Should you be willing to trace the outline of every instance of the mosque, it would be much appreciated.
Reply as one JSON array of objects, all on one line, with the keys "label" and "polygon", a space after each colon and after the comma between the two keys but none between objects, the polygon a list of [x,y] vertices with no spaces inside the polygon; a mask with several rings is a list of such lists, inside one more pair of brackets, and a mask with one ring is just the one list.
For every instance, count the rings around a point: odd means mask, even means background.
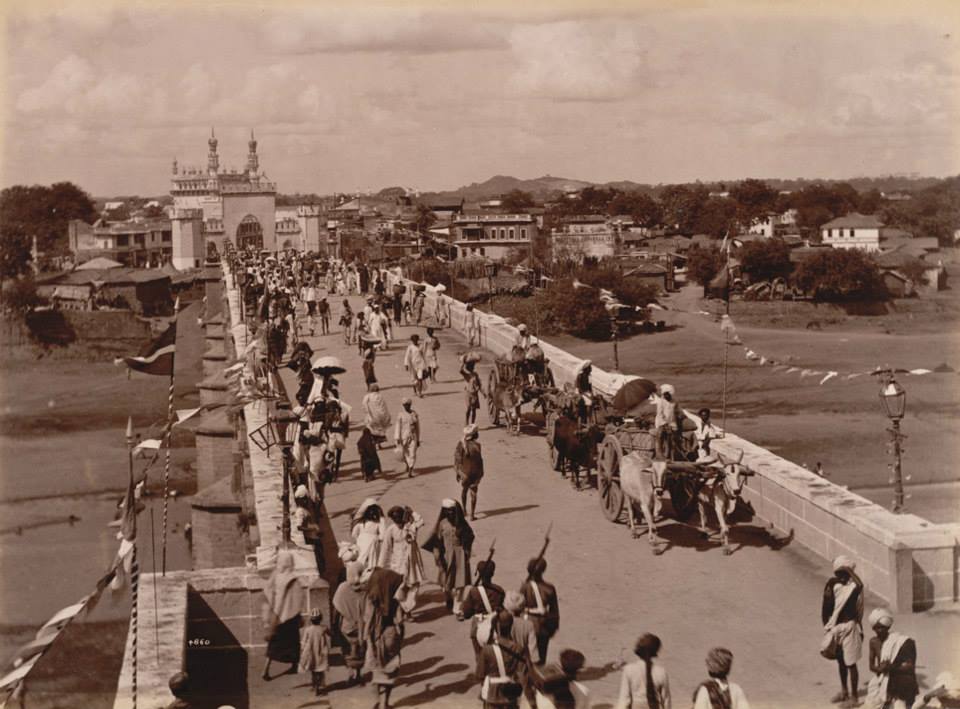
[{"label": "mosque", "polygon": [[277,187],[260,168],[256,137],[251,130],[245,169],[221,169],[215,132],[210,130],[206,170],[196,167],[180,168],[175,158],[172,165],[171,192],[173,207],[171,213],[174,268],[183,269],[198,267],[208,255],[212,257],[222,252],[225,241],[229,240],[236,248],[273,251],[292,248],[320,252],[327,251],[327,232],[319,207],[307,205],[278,211],[276,204]]}]

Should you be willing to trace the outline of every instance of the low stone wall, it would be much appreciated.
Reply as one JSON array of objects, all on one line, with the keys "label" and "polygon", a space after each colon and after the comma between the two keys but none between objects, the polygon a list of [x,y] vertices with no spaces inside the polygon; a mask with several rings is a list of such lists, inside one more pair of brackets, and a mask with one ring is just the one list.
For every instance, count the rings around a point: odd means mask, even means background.
[{"label": "low stone wall", "polygon": [[[934,606],[955,605],[960,601],[960,525],[934,524],[912,514],[896,514],[730,432],[715,444],[719,452],[736,457],[742,450],[744,464],[757,473],[744,488],[744,498],[751,503],[758,516],[783,534],[792,534],[793,539],[829,561],[842,552],[858,561],[858,572],[869,587],[896,610],[924,610]],[[497,315],[476,310],[482,345],[497,355],[507,354],[518,336],[518,331]],[[558,386],[572,381],[582,360],[540,339]],[[591,374],[594,389],[610,397],[633,376],[603,371],[594,366]],[[465,304],[443,296],[450,306],[451,326],[463,334]],[[436,289],[427,285],[425,314],[432,316],[437,303]],[[399,281],[410,287],[413,283],[392,272],[388,277],[388,287]]]}]

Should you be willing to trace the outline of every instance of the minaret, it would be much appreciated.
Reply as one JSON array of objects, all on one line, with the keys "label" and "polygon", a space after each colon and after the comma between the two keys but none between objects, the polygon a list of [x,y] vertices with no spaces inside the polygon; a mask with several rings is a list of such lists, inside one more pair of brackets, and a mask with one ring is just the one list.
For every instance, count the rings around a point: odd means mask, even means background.
[{"label": "minaret", "polygon": [[217,152],[217,148],[218,142],[215,136],[214,129],[211,127],[211,136],[208,140],[209,151],[208,154],[208,172],[215,175],[218,171],[219,165],[219,160]]},{"label": "minaret", "polygon": [[249,153],[248,151],[247,168],[248,177],[254,177],[258,172],[259,164],[257,153],[257,142],[255,138],[253,130],[251,129],[250,139],[248,143]]},{"label": "minaret", "polygon": [[176,157],[174,157],[172,164],[172,174],[177,176],[178,172],[178,162]]}]

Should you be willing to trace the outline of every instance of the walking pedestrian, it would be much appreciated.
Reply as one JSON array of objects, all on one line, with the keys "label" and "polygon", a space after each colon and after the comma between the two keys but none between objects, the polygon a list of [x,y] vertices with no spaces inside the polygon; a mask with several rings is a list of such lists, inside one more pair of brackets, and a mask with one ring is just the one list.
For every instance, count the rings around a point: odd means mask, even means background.
[{"label": "walking pedestrian", "polygon": [[432,383],[436,383],[436,376],[439,368],[438,353],[440,346],[439,340],[434,334],[434,330],[431,326],[426,329],[426,337],[423,346],[423,352],[427,375],[428,375]]},{"label": "walking pedestrian", "polygon": [[413,390],[416,396],[422,397],[425,380],[427,376],[427,367],[420,344],[420,339],[418,334],[412,334],[405,353],[403,363],[404,369],[410,373],[412,377]]},{"label": "walking pedestrian", "polygon": [[386,441],[388,429],[392,422],[392,418],[385,400],[380,391],[378,383],[374,382],[369,386],[369,390],[362,399],[361,406],[364,416],[364,426],[371,431],[378,445]]},{"label": "walking pedestrian", "polygon": [[358,439],[357,446],[361,466],[361,470],[365,483],[373,480],[376,474],[383,476],[382,466],[379,457],[376,437],[366,425]]},{"label": "walking pedestrian", "polygon": [[463,436],[456,446],[454,454],[454,464],[457,480],[461,487],[461,505],[463,509],[467,510],[467,500],[469,491],[470,503],[469,509],[471,522],[476,520],[476,509],[479,484],[484,475],[483,462],[481,447],[477,439],[479,435],[476,424],[469,424],[463,431]]},{"label": "walking pedestrian", "polygon": [[292,664],[287,673],[296,673],[299,663],[301,614],[304,607],[305,593],[294,570],[294,557],[290,552],[281,550],[277,555],[275,567],[264,588],[265,603],[264,610],[267,643],[266,658],[261,678],[267,681],[271,679],[269,672],[273,660]]},{"label": "walking pedestrian", "polygon": [[352,309],[347,299],[343,299],[341,309],[341,313],[339,321],[339,325],[343,328],[344,340],[347,345],[352,344],[352,336],[354,317]]},{"label": "walking pedestrian", "polygon": [[523,690],[518,680],[524,670],[525,658],[522,650],[510,639],[513,621],[512,615],[506,611],[500,611],[495,620],[495,634],[493,640],[482,649],[480,663],[480,674],[482,682],[480,695],[484,709],[500,708],[507,709],[516,709]]},{"label": "walking pedestrian", "polygon": [[464,320],[465,331],[468,342],[468,346],[472,347],[479,344],[479,333],[477,321],[477,315],[472,305],[468,303],[466,306]]},{"label": "walking pedestrian", "polygon": [[375,371],[376,348],[377,344],[375,341],[361,338],[363,344],[362,363],[362,369],[368,392],[370,391],[371,387],[377,384],[377,379]]},{"label": "walking pedestrian", "polygon": [[919,692],[916,670],[917,650],[915,640],[905,635],[891,630],[893,623],[893,616],[888,609],[875,609],[870,615],[868,619],[875,634],[880,643],[880,649],[875,661],[871,652],[870,667],[878,677],[872,698],[883,703],[875,705],[884,709],[911,709]]},{"label": "walking pedestrian", "polygon": [[311,337],[315,335],[318,293],[312,280],[305,283],[300,292],[300,298],[305,303],[308,325]]},{"label": "walking pedestrian", "polygon": [[[325,297],[320,297],[317,307],[318,314],[320,319],[322,336],[329,334],[330,320],[330,306]],[[313,334],[313,330],[311,328],[311,334]]]},{"label": "walking pedestrian", "polygon": [[557,591],[554,585],[545,581],[543,575],[547,567],[547,562],[541,556],[530,560],[527,567],[528,577],[520,589],[524,597],[528,617],[533,621],[537,640],[538,656],[535,660],[536,665],[542,665],[546,662],[550,640],[559,628],[560,617]]},{"label": "walking pedestrian", "polygon": [[480,406],[480,394],[482,391],[482,384],[479,375],[475,370],[475,361],[471,360],[464,360],[460,370],[461,375],[465,381],[466,402],[465,425],[470,425],[476,423],[476,416]]},{"label": "walking pedestrian", "polygon": [[474,652],[476,664],[476,676],[479,680],[482,676],[481,657],[482,647],[491,641],[493,617],[502,610],[505,593],[501,587],[492,582],[496,567],[493,559],[477,562],[477,582],[466,589],[461,611],[457,616],[457,620],[471,620],[469,635]]},{"label": "walking pedestrian", "polygon": [[310,624],[305,627],[301,639],[301,648],[299,668],[301,672],[311,672],[311,685],[315,696],[319,696],[324,689],[325,674],[328,670],[330,641],[328,629],[323,625],[323,615],[319,609],[312,612]]},{"label": "walking pedestrian", "polygon": [[418,592],[424,578],[422,558],[417,538],[419,530],[423,525],[423,518],[409,507],[394,506],[387,512],[392,524],[388,526],[382,546],[378,565],[383,568],[389,568],[405,578],[397,599],[406,617],[415,610]]},{"label": "walking pedestrian", "polygon": [[471,583],[470,558],[475,535],[464,515],[463,510],[459,503],[451,499],[444,499],[441,504],[441,510],[431,535],[421,548],[432,553],[438,570],[438,583],[444,591],[447,608],[457,614],[461,611],[462,589]]},{"label": "walking pedestrian", "polygon": [[640,659],[624,666],[622,671],[619,696],[615,709],[671,709],[672,705],[668,675],[664,667],[655,659],[661,647],[661,640],[655,635],[646,632],[635,643],[634,654]]},{"label": "walking pedestrian", "polygon": [[402,408],[396,420],[394,435],[398,459],[404,463],[408,477],[413,477],[417,453],[420,443],[420,430],[419,417],[412,407],[412,400],[406,396],[402,401]]},{"label": "walking pedestrian", "polygon": [[346,581],[338,586],[334,594],[332,603],[337,613],[337,620],[344,645],[343,649],[345,665],[351,670],[351,683],[359,681],[366,651],[365,635],[363,631],[367,588],[363,564],[358,561],[351,561],[346,563]]},{"label": "walking pedestrian", "polygon": [[365,612],[365,620],[367,647],[364,668],[372,673],[371,679],[378,702],[379,709],[389,709],[389,698],[400,668],[402,643],[404,634],[401,611],[396,596],[403,583],[403,576],[389,569],[374,568],[367,583],[367,602]]},{"label": "walking pedestrian", "polygon": [[828,658],[836,658],[842,691],[831,700],[835,703],[857,702],[859,679],[857,663],[861,657],[863,636],[862,625],[864,594],[863,584],[855,572],[855,563],[844,555],[840,555],[833,562],[834,575],[828,580],[824,588],[821,617],[825,634],[821,648],[821,654]]},{"label": "walking pedestrian", "polygon": [[710,679],[700,684],[694,694],[694,709],[749,709],[749,704],[741,687],[737,684],[728,680],[728,676],[732,665],[733,655],[728,649],[718,647],[710,650],[706,659],[706,665]]},{"label": "walking pedestrian", "polygon": [[381,544],[386,531],[386,524],[383,518],[383,511],[374,498],[366,498],[354,513],[351,534],[356,544],[358,551],[358,560],[363,564],[365,569],[373,569],[377,564],[379,559]]}]

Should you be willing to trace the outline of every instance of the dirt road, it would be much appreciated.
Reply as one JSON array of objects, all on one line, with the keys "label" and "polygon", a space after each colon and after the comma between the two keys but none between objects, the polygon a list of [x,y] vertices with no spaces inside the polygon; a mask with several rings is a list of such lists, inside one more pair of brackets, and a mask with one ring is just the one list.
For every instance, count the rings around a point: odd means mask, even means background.
[{"label": "dirt road", "polygon": [[[497,583],[509,589],[522,583],[527,560],[537,552],[547,526],[554,523],[546,577],[558,586],[562,616],[560,630],[549,649],[551,662],[565,646],[578,648],[588,657],[585,677],[596,707],[610,707],[616,700],[620,677],[618,662],[634,660],[631,649],[638,635],[649,630],[663,640],[662,659],[669,671],[676,706],[685,706],[698,682],[705,677],[703,659],[709,647],[727,645],[735,655],[734,674],[755,707],[828,707],[837,685],[835,668],[817,654],[820,638],[819,601],[828,570],[824,563],[793,544],[781,544],[756,525],[733,530],[736,553],[725,558],[714,540],[702,542],[691,529],[674,523],[663,530],[672,545],[663,556],[652,556],[645,539],[632,540],[626,526],[605,521],[595,492],[576,492],[550,468],[544,438],[529,427],[518,438],[492,427],[481,412],[481,436],[487,473],[480,488],[475,550],[479,557],[496,537]],[[348,537],[350,512],[367,496],[378,497],[382,505],[409,504],[433,524],[442,498],[459,494],[451,463],[453,450],[463,424],[463,387],[456,375],[456,353],[465,345],[455,332],[441,331],[440,382],[414,403],[423,425],[423,444],[418,457],[416,477],[409,479],[392,472],[397,464],[390,450],[380,452],[387,477],[365,485],[359,472],[355,445],[359,420],[348,442],[342,479],[328,488],[327,504],[338,539]],[[394,696],[395,706],[477,707],[479,686],[467,677],[473,661],[466,623],[459,623],[445,611],[435,585],[427,585],[416,620],[408,625],[401,674]],[[313,700],[304,676],[283,676],[268,683],[258,680],[260,657],[250,657],[251,706],[290,707],[368,707],[374,704],[370,688],[343,689],[346,670],[333,666],[328,679],[335,689],[329,697]],[[898,627],[918,638],[926,674],[932,677],[945,668],[947,639],[960,633],[960,616],[940,614],[898,616]],[[340,378],[345,401],[358,407],[364,391],[358,355],[337,333],[308,340],[315,349],[340,357],[350,370]],[[410,394],[409,377],[402,369],[403,340],[378,356],[376,371],[392,414],[396,415],[402,397]],[[397,334],[404,340],[416,330],[405,326]],[[432,560],[427,560],[427,578],[435,578]]]}]

